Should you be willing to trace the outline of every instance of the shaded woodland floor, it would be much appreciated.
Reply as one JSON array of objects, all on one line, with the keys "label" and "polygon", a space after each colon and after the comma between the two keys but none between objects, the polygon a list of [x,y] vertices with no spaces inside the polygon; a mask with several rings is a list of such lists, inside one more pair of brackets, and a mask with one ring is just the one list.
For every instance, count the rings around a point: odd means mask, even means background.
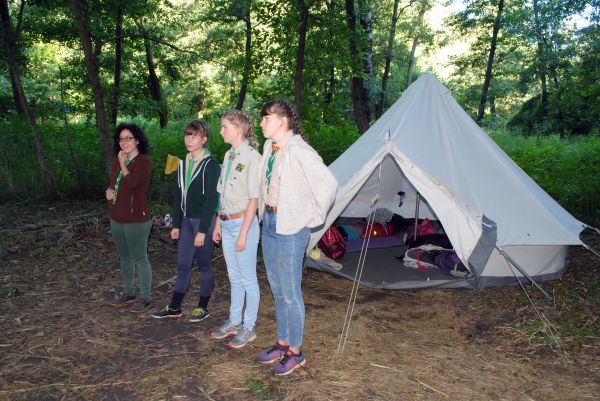
[{"label": "shaded woodland floor", "polygon": [[[184,316],[178,320],[160,321],[107,306],[121,288],[118,261],[103,203],[64,203],[33,205],[11,203],[0,206],[0,398],[4,400],[429,400],[600,400],[600,260],[582,248],[571,249],[572,263],[562,280],[543,285],[555,298],[546,302],[530,286],[526,288],[543,319],[539,317],[520,287],[474,291],[444,290],[392,291],[360,287],[344,355],[335,356],[353,282],[308,270],[303,283],[307,314],[304,348],[309,368],[284,378],[273,378],[268,367],[254,363],[254,356],[273,343],[275,330],[273,303],[262,264],[258,267],[262,298],[257,327],[258,340],[240,351],[229,350],[222,341],[210,341],[207,333],[228,317],[228,280],[219,248],[215,250],[216,288],[210,305],[211,317],[195,325],[186,321],[197,300],[193,289],[184,304]],[[156,310],[169,300],[175,272],[176,247],[160,239],[169,236],[166,229],[154,229],[149,247],[154,274],[154,294]],[[600,251],[600,235],[584,237],[587,243]],[[30,212],[23,216],[25,205]]]}]

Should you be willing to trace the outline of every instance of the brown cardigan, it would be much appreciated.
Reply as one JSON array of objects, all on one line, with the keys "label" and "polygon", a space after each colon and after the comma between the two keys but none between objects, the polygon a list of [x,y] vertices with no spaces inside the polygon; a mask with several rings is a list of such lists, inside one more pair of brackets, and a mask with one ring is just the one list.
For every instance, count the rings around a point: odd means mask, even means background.
[{"label": "brown cardigan", "polygon": [[[119,223],[135,223],[144,222],[151,219],[151,212],[147,200],[147,195],[153,168],[151,159],[147,156],[139,153],[131,162],[128,166],[129,174],[123,176],[120,181],[116,204],[111,200],[108,201],[108,210],[110,218]],[[111,171],[109,188],[114,190],[115,184],[118,174],[121,170],[118,160],[115,158]]]}]

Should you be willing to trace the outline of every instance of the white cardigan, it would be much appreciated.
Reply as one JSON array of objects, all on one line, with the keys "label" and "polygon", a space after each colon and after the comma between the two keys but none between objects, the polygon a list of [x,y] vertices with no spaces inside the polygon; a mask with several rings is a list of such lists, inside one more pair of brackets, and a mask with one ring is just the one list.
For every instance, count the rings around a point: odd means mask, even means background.
[{"label": "white cardigan", "polygon": [[[305,227],[313,228],[322,225],[325,221],[326,216],[335,199],[338,184],[336,179],[316,151],[305,142],[300,135],[293,135],[283,148],[278,156],[279,169],[279,179],[277,213],[277,233],[285,235],[295,234]],[[271,151],[272,140],[267,139],[263,148],[263,153],[259,167],[261,186],[265,176],[267,164]],[[262,221],[265,204],[261,189],[259,200],[259,217]]]}]

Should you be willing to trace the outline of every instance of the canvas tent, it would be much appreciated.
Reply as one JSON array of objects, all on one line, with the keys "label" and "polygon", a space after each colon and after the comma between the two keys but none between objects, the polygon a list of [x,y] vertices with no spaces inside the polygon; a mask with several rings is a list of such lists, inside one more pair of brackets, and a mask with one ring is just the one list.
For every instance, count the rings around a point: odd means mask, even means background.
[{"label": "canvas tent", "polygon": [[[387,208],[405,217],[413,217],[418,206],[418,216],[439,220],[459,257],[472,273],[471,277],[459,279],[446,275],[408,271],[395,257],[393,250],[385,249],[368,250],[364,257],[363,282],[368,285],[387,288],[450,287],[475,288],[510,285],[516,283],[514,275],[520,276],[499,251],[503,251],[537,281],[559,278],[567,266],[567,245],[583,245],[578,235],[587,226],[575,219],[545,192],[498,147],[453,99],[449,91],[430,73],[425,73],[405,91],[402,97],[366,132],[329,167],[340,184],[336,199],[324,226],[312,232],[308,249],[312,249],[329,226],[340,216],[366,217],[376,208]],[[344,268],[337,270],[319,260],[307,258],[307,265],[352,278],[357,267],[357,256],[347,255],[341,262]],[[400,203],[400,190],[406,194]]]}]

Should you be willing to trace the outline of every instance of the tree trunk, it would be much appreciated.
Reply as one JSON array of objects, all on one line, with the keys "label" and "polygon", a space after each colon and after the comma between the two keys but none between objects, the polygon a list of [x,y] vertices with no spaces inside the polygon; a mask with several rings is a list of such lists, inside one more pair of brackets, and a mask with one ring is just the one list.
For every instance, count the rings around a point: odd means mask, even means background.
[{"label": "tree trunk", "polygon": [[484,81],[481,93],[476,122],[480,125],[484,115],[488,92],[490,86],[492,75],[493,62],[497,44],[497,40],[499,29],[500,29],[504,0],[499,0],[497,13],[494,24],[490,48]]},{"label": "tree trunk", "polygon": [[244,68],[242,74],[242,80],[239,94],[236,107],[237,110],[242,110],[246,95],[252,67],[252,30],[250,8],[251,10],[251,0],[248,0],[243,4],[247,7],[244,11],[245,33],[246,38],[245,45],[245,57]]},{"label": "tree trunk", "polygon": [[393,53],[393,47],[395,35],[396,26],[398,18],[398,8],[399,0],[394,0],[393,12],[392,17],[388,38],[384,71],[382,78],[380,98],[376,108],[376,115],[378,119],[383,114],[383,110],[385,106],[386,91],[387,87],[387,83],[390,71],[391,62]]},{"label": "tree trunk", "polygon": [[[329,69],[327,78],[324,78],[322,82],[324,106],[322,109],[322,120],[327,123],[329,121],[330,109],[330,105],[332,104],[333,100],[335,81],[335,66],[334,61],[330,60]],[[327,6],[328,18],[331,20],[338,17],[335,14],[335,9],[334,0],[327,0]],[[334,39],[335,35],[330,23],[328,27],[329,38],[326,50],[333,51],[332,44],[336,45]]]},{"label": "tree trunk", "polygon": [[546,78],[546,55],[545,48],[542,36],[542,29],[539,12],[538,0],[533,0],[535,31],[537,43],[538,63],[538,71],[540,79],[542,91],[541,99],[542,115],[546,114],[548,99],[548,95]]},{"label": "tree trunk", "polygon": [[[15,110],[19,115],[25,112],[24,108],[20,101],[17,87],[17,83],[11,78],[11,82],[13,101]],[[14,37],[15,49],[16,47],[16,43],[18,42],[22,26],[22,18],[24,10],[25,2],[26,1],[22,0],[17,18],[17,25],[13,37]],[[17,56],[15,53],[14,57],[17,58]],[[16,65],[19,65],[18,61]]]},{"label": "tree trunk", "polygon": [[120,94],[120,89],[122,66],[122,37],[123,15],[123,11],[120,1],[117,7],[117,15],[115,37],[115,59],[114,82],[113,97],[111,107],[111,122],[113,127],[116,127],[116,124],[118,117]]},{"label": "tree trunk", "polygon": [[21,82],[16,56],[16,43],[14,33],[12,30],[10,17],[7,0],[0,0],[0,17],[2,28],[2,34],[6,61],[8,65],[12,81],[15,83],[15,87],[20,104],[22,105],[32,132],[35,144],[36,154],[37,161],[44,179],[44,183],[48,194],[54,196],[56,193],[54,182],[49,170],[44,151],[42,141],[35,117],[29,105]]},{"label": "tree trunk", "polygon": [[158,108],[161,129],[163,129],[167,126],[168,120],[166,103],[162,96],[162,92],[159,79],[156,73],[153,56],[153,50],[150,41],[146,32],[144,30],[143,34],[146,56],[147,65],[149,74],[149,83],[152,96],[155,101]]},{"label": "tree trunk", "polygon": [[492,94],[491,94],[489,98],[489,107],[490,113],[494,118],[496,115],[495,96]]},{"label": "tree trunk", "polygon": [[65,91],[63,77],[63,73],[62,68],[59,68],[60,90],[60,96],[62,107],[63,116],[63,120],[65,127],[66,141],[68,148],[70,157],[74,167],[80,191],[80,193],[87,193],[87,188],[86,181],[84,178],[79,166],[73,147],[72,134],[68,121],[67,110],[65,102],[65,97],[64,95]]},{"label": "tree trunk", "polygon": [[13,80],[11,75],[11,82],[12,92],[13,102],[15,109],[15,111],[19,114],[21,114],[25,112],[25,108],[24,107],[21,103],[17,86],[17,83]]},{"label": "tree trunk", "polygon": [[409,57],[407,69],[407,73],[405,81],[405,90],[409,87],[412,82],[413,78],[413,73],[415,61],[415,57],[416,49],[421,35],[420,29],[414,34],[412,43],[411,50]]},{"label": "tree trunk", "polygon": [[346,17],[350,38],[349,44],[350,52],[350,59],[352,72],[351,85],[351,97],[356,121],[360,134],[366,132],[369,127],[369,118],[367,109],[368,107],[364,102],[363,96],[365,91],[364,84],[358,61],[358,55],[357,40],[358,35],[356,29],[356,15],[354,9],[354,0],[345,0]]},{"label": "tree trunk", "polygon": [[302,114],[302,95],[303,75],[306,40],[308,25],[309,13],[309,9],[304,0],[298,0],[297,3],[299,10],[299,22],[298,45],[296,55],[296,65],[294,78],[295,90],[295,103],[298,114],[300,117]]},{"label": "tree trunk", "polygon": [[372,28],[373,18],[372,11],[368,3],[368,0],[358,0],[359,10],[359,17],[361,26],[363,31],[366,44],[364,47],[364,53],[363,70],[365,78],[363,81],[363,103],[365,104],[367,117],[368,121],[371,122],[374,114],[373,99],[373,68],[372,57],[373,51]]},{"label": "tree trunk", "polygon": [[419,13],[416,26],[414,31],[412,44],[408,62],[406,79],[405,80],[405,85],[404,89],[408,88],[412,82],[413,78],[413,73],[415,62],[415,56],[417,47],[421,36],[421,32],[423,24],[423,19],[426,12],[429,6],[428,2],[426,0],[422,0],[420,3]]},{"label": "tree trunk", "polygon": [[101,84],[98,65],[94,53],[86,15],[83,8],[81,0],[69,0],[72,9],[74,13],[74,17],[81,41],[84,54],[86,68],[94,98],[97,124],[104,154],[106,170],[110,171],[113,155],[108,136],[107,123],[107,119],[104,101],[104,97]]}]

